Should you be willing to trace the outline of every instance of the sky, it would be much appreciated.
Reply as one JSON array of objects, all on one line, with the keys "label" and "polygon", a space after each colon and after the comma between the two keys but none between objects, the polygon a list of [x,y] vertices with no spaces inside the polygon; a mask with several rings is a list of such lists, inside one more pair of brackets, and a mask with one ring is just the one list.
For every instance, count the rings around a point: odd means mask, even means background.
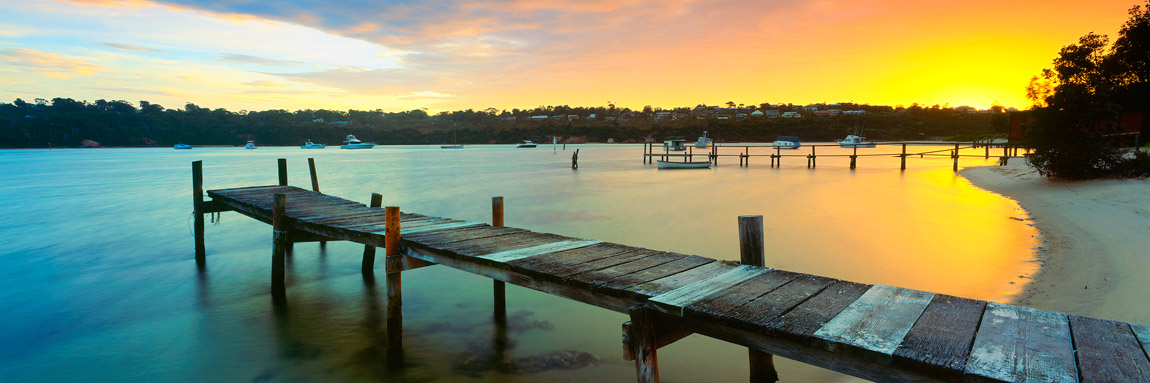
[{"label": "sky", "polygon": [[1090,31],[1114,36],[1136,1],[1026,0],[973,1],[901,0],[752,0],[748,1],[644,0],[424,0],[420,1],[332,0],[4,0],[0,2],[0,102],[66,97],[81,100],[144,100],[173,109],[187,104],[232,110],[315,109],[399,111],[424,108],[430,111],[532,108],[543,105],[655,107],[736,104],[850,102],[878,105],[951,105],[1029,107],[1024,91],[1030,79],[1049,65],[1059,50]]}]

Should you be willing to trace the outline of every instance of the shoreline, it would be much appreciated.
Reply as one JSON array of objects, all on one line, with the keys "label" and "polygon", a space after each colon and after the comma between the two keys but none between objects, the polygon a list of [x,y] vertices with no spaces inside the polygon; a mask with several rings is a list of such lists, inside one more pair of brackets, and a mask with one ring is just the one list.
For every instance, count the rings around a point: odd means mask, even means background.
[{"label": "shoreline", "polygon": [[1007,166],[988,166],[967,168],[958,173],[974,185],[1014,200],[1026,211],[1043,238],[1037,256],[1040,268],[1013,303],[1023,306],[1066,313],[1134,323],[1150,323],[1150,305],[1145,304],[1145,292],[1150,286],[1150,179],[1104,179],[1074,182],[1046,179],[1020,161]]}]

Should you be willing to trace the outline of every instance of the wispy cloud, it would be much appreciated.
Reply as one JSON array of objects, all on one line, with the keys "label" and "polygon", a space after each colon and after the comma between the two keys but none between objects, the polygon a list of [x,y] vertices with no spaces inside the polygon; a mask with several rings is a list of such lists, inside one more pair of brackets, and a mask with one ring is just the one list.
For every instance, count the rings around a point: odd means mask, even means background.
[{"label": "wispy cloud", "polygon": [[216,55],[215,60],[221,62],[239,64],[264,66],[269,67],[288,67],[301,65],[305,63],[299,61],[275,59],[242,54],[223,53]]},{"label": "wispy cloud", "polygon": [[130,51],[142,52],[159,53],[170,53],[169,51],[158,49],[142,47],[134,45],[117,43],[101,43],[101,45],[112,48],[121,50]]},{"label": "wispy cloud", "polygon": [[103,66],[92,64],[79,59],[67,57],[54,53],[28,49],[0,49],[0,64],[23,68],[43,76],[59,79],[66,79],[78,76],[91,76],[105,69]]}]

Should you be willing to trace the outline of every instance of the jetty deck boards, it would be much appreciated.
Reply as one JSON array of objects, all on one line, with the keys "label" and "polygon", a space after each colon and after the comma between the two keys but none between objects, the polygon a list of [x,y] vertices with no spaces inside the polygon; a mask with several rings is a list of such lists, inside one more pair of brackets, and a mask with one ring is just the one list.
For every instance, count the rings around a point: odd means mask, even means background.
[{"label": "jetty deck boards", "polygon": [[[1150,381],[1150,326],[1102,320],[887,286],[863,284],[688,255],[454,219],[402,213],[400,226],[402,255],[422,265],[432,262],[628,314],[635,307],[646,307],[656,322],[675,323],[678,329],[702,334],[874,381],[983,381],[1006,382],[1035,381]],[[346,240],[378,247],[385,247],[385,210],[288,185],[209,190],[212,201],[204,203],[216,211],[232,210],[267,223],[272,222],[274,194],[286,195],[286,216],[292,232],[334,240]],[[675,340],[663,339],[654,342],[661,345]]]}]

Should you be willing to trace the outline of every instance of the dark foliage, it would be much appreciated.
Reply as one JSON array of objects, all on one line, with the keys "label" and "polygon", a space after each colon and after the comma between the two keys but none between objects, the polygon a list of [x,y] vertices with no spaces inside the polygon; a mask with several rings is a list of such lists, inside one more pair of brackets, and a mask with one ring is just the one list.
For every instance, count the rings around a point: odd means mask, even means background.
[{"label": "dark foliage", "polygon": [[1027,142],[1035,151],[1029,158],[1029,163],[1045,176],[1072,179],[1084,179],[1137,172],[1139,156],[1131,157],[1123,146],[1131,141],[1116,135],[1120,130],[1116,122],[1120,111],[1146,111],[1150,87],[1150,5],[1144,8],[1137,5],[1130,10],[1131,17],[1119,32],[1119,37],[1109,49],[1107,36],[1090,33],[1080,38],[1078,43],[1064,47],[1053,62],[1054,68],[1044,70],[1042,76],[1033,78],[1027,94],[1035,103],[1036,122],[1027,128]]}]

